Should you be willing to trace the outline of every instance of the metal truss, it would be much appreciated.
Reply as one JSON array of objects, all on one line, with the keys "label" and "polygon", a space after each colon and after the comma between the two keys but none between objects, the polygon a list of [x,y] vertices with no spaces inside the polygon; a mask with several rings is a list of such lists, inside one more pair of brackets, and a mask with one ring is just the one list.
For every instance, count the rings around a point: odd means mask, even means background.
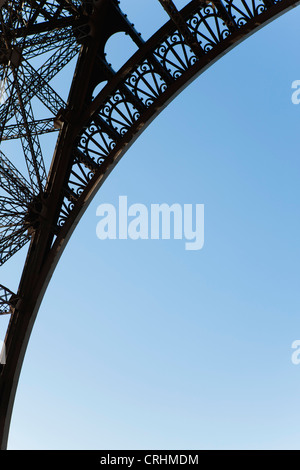
[{"label": "metal truss", "polygon": [[9,314],[12,312],[12,307],[15,303],[17,298],[15,294],[5,287],[0,284],[0,315]]},{"label": "metal truss", "polygon": [[[27,243],[28,250],[17,293],[13,294],[8,288],[0,285],[0,314],[11,315],[5,339],[6,361],[0,372],[0,436],[1,448],[6,449],[10,422],[16,389],[27,345],[42,298],[61,254],[78,222],[99,188],[132,143],[148,125],[182,89],[229,50],[270,21],[298,4],[300,0],[191,0],[179,11],[172,0],[157,0],[169,15],[169,21],[145,42],[120,8],[117,0],[0,0],[0,141],[5,145],[19,143],[19,151],[14,150],[10,158],[4,149],[0,151],[0,267]],[[137,51],[117,73],[107,62],[104,50],[107,41],[115,32],[126,32],[138,47]],[[68,97],[63,97],[57,87],[57,78],[62,77],[67,65],[76,59],[75,73],[68,79]],[[56,131],[58,135],[52,161],[46,162],[41,136]],[[95,95],[96,87],[102,83],[106,85]],[[22,165],[19,158],[22,151],[24,157]]]}]

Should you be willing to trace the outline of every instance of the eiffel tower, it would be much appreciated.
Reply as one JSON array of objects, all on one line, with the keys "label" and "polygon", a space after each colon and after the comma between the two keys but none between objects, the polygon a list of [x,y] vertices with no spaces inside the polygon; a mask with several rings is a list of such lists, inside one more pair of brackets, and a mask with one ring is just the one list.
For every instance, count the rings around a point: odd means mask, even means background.
[{"label": "eiffel tower", "polygon": [[[9,321],[5,339],[6,363],[0,365],[0,437],[1,449],[6,449],[13,406],[19,377],[30,336],[45,291],[65,246],[93,197],[130,146],[146,127],[187,85],[232,48],[272,20],[299,4],[299,0],[188,0],[180,11],[173,0],[156,0],[167,13],[170,19],[146,41],[134,27],[116,0],[0,0],[0,267],[26,245],[27,254],[16,292],[12,292],[10,286],[0,284],[0,315],[9,315]],[[137,52],[116,72],[106,59],[105,46],[109,38],[117,32],[125,32],[137,47]],[[53,143],[53,154],[47,159],[42,137],[48,135]],[[9,141],[19,145],[20,151],[9,153]],[[63,97],[58,84],[63,82],[68,89],[68,95]],[[71,76],[69,65],[75,61],[76,67]]]}]

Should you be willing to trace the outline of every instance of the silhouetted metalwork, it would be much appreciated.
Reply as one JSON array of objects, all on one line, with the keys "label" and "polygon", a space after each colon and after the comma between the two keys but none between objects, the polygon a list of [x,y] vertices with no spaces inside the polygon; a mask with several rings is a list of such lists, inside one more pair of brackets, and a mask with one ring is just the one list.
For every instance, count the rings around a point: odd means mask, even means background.
[{"label": "silhouetted metalwork", "polygon": [[[18,143],[10,157],[3,148],[0,152],[0,265],[6,262],[28,242],[29,247],[17,293],[13,294],[8,288],[0,285],[0,314],[11,315],[5,341],[7,360],[0,373],[0,432],[1,448],[6,448],[10,419],[18,380],[27,344],[43,295],[64,247],[87,206],[105,179],[132,143],[157,114],[190,82],[231,48],[271,20],[300,2],[293,0],[191,0],[179,12],[172,0],[158,0],[171,19],[146,42],[121,10],[116,0],[86,1],[66,0],[0,0],[0,139],[3,144]],[[108,39],[116,32],[126,32],[137,46],[137,51],[120,70],[115,71],[106,59],[105,48]],[[55,132],[58,137],[51,161],[46,160],[41,136]],[[76,59],[76,66],[71,75],[61,75]],[[61,83],[68,86],[68,96],[61,96]],[[97,87],[102,84],[103,88],[97,93]],[[21,148],[25,159],[20,160]]]},{"label": "silhouetted metalwork", "polygon": [[0,315],[7,314],[11,313],[12,309],[12,304],[13,306],[16,300],[16,296],[10,290],[5,287],[1,285],[0,286]]}]

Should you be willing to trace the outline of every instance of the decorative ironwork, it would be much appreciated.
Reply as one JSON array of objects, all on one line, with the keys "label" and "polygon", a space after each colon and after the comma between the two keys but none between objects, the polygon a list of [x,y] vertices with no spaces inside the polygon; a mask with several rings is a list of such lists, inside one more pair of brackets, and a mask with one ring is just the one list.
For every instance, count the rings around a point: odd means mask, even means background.
[{"label": "decorative ironwork", "polygon": [[[117,0],[0,0],[0,141],[8,145],[11,140],[20,140],[24,155],[23,163],[12,154],[9,159],[9,149],[0,152],[0,267],[28,242],[29,247],[17,294],[0,285],[0,314],[8,313],[14,316],[8,327],[6,338],[7,363],[0,371],[0,446],[5,448],[14,398],[22,360],[40,302],[59,257],[71,233],[95,193],[130,145],[152,119],[193,79],[231,48],[266,23],[300,2],[297,0],[191,0],[179,11],[172,0],[158,0],[171,19],[146,42],[120,9]],[[104,53],[105,44],[113,34],[122,31],[128,34],[138,47],[137,51],[118,72],[113,70]],[[75,75],[67,78],[70,86],[68,98],[61,96],[58,79],[75,58],[76,62]],[[47,160],[40,135],[58,132],[54,155],[51,161]],[[99,83],[106,83],[102,90],[93,97]]]},{"label": "decorative ironwork", "polygon": [[[194,14],[187,22],[188,26],[192,33],[197,39],[204,52],[210,51],[214,46],[227,38],[230,33],[230,27],[226,23],[222,14],[218,7],[212,4],[209,4]],[[235,26],[234,17],[232,17],[231,25]]]},{"label": "decorative ironwork", "polygon": [[[239,35],[241,27],[273,7],[276,2],[257,0],[252,1],[240,0],[193,1],[179,13],[172,1],[159,0],[170,15],[171,21],[156,41],[155,47],[148,47],[144,46],[145,56],[133,63],[128,73],[123,75],[119,73],[120,79],[114,89],[110,89],[106,96],[103,91],[96,99],[99,103],[90,123],[76,142],[74,149],[80,149],[86,156],[90,156],[90,147],[94,149],[94,156],[99,155],[100,159],[94,161],[100,166],[105,161],[118,142],[141,120],[145,110],[159,102],[163,94],[172,86],[174,82],[186,74],[218,46],[223,43],[230,40],[234,34]],[[80,163],[74,158],[67,191],[73,190],[77,196],[83,192],[84,188],[90,181],[96,167],[83,169],[84,159]],[[73,203],[67,210],[64,204],[63,214],[58,223],[61,227],[68,216],[69,210],[75,208]],[[107,148],[106,141],[108,137],[110,144],[110,152],[106,152]],[[85,142],[81,146],[78,142]]]},{"label": "decorative ironwork", "polygon": [[[223,0],[226,8],[238,27],[241,27],[247,23],[251,19],[256,17],[267,9],[270,4],[262,0],[254,0],[250,2],[243,0]],[[273,2],[274,4],[277,2]]]}]

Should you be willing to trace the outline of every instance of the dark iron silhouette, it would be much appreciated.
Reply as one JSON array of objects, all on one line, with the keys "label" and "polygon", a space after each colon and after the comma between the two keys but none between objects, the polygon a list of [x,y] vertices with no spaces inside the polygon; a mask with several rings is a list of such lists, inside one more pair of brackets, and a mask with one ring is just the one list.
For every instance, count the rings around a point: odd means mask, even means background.
[{"label": "dark iron silhouette", "polygon": [[[9,158],[1,149],[0,159],[0,266],[28,243],[28,251],[17,292],[13,292],[0,284],[0,314],[11,315],[5,339],[6,363],[0,366],[0,435],[1,449],[6,449],[11,416],[19,375],[32,328],[47,285],[64,248],[83,213],[103,182],[135,139],[169,102],[196,77],[233,47],[270,21],[298,4],[299,0],[192,0],[179,12],[172,0],[158,0],[171,19],[148,40],[144,41],[121,10],[116,0],[0,0],[0,140],[5,146],[7,141],[16,140],[21,145],[24,161],[20,161],[20,153]],[[119,71],[114,71],[106,59],[104,50],[107,40],[117,32],[126,32],[138,47],[137,51]],[[64,99],[56,88],[56,79],[75,58],[77,63],[69,84],[69,95]],[[51,163],[47,166],[45,162],[41,136],[50,133],[56,136],[57,140]],[[106,84],[98,94],[96,90],[100,83]]]}]

